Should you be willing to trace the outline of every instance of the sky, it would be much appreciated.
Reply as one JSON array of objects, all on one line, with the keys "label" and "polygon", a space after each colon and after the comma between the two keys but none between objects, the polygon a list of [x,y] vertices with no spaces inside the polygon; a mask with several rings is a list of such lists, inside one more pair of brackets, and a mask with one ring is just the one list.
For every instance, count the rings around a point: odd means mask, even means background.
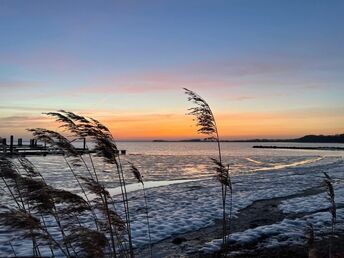
[{"label": "sky", "polygon": [[192,117],[185,115],[190,107],[182,88],[188,88],[200,94],[210,105],[216,117],[222,139],[281,138],[299,137],[308,134],[329,134],[344,133],[344,29],[344,1],[328,0],[220,0],[126,1],[11,0],[0,0],[0,137],[8,137],[11,133],[18,137],[30,138],[25,128],[42,127],[53,129],[58,126],[41,113],[63,109],[96,118],[109,127],[117,140],[185,139],[203,137],[198,135]]}]

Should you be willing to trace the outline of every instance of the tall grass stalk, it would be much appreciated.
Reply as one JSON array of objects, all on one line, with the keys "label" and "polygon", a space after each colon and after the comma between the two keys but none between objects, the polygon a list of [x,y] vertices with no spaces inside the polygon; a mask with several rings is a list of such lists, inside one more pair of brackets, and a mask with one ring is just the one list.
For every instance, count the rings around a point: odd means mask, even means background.
[{"label": "tall grass stalk", "polygon": [[[54,117],[57,121],[61,123],[61,127],[76,137],[83,138],[88,138],[96,143],[95,150],[98,156],[102,158],[107,163],[115,166],[117,173],[121,190],[123,206],[124,208],[126,228],[129,246],[129,253],[132,258],[134,255],[132,243],[130,219],[130,213],[126,188],[126,184],[121,161],[119,157],[119,153],[115,141],[108,128],[93,118],[87,118],[68,111],[60,110],[61,111],[45,113],[49,116]],[[59,146],[66,149],[67,153],[75,154],[75,152],[72,148],[70,142],[67,142],[59,136],[57,138],[62,142]],[[93,174],[95,177],[95,183],[100,184],[91,155],[89,153],[89,156],[93,170]],[[108,198],[103,196],[101,199],[104,207],[108,207]],[[82,162],[88,171],[90,171],[84,159],[80,157]],[[42,129],[34,129],[38,131]],[[107,217],[111,217],[109,213]]]},{"label": "tall grass stalk", "polygon": [[54,242],[54,245],[59,248],[66,257],[70,256],[66,249],[63,248],[51,235],[48,231],[46,225],[42,225],[41,221],[35,215],[50,212],[46,210],[51,204],[50,199],[47,199],[45,193],[48,191],[53,191],[53,189],[46,186],[42,181],[21,175],[16,169],[16,167],[13,162],[5,158],[0,158],[0,175],[5,183],[5,185],[13,201],[17,204],[17,208],[6,208],[8,211],[2,211],[0,215],[0,222],[5,225],[14,229],[19,229],[28,232],[23,236],[31,238],[33,246],[33,255],[39,258],[40,252],[36,239],[46,240]]},{"label": "tall grass stalk", "polygon": [[129,163],[131,168],[131,170],[138,183],[141,183],[144,196],[145,206],[146,219],[148,232],[149,240],[150,254],[151,258],[153,256],[152,243],[151,236],[151,232],[149,218],[149,212],[147,198],[144,184],[143,179],[143,177],[141,173],[138,169],[133,163]]},{"label": "tall grass stalk", "polygon": [[[46,113],[56,118],[57,121],[62,123],[61,128],[75,136],[81,138],[87,137],[96,143],[95,149],[97,156],[101,157],[103,161],[115,167],[122,192],[122,200],[125,216],[125,221],[117,214],[114,201],[99,179],[91,154],[88,153],[91,165],[86,162],[84,158],[65,136],[58,132],[41,128],[29,129],[37,140],[44,142],[48,145],[63,152],[65,162],[76,181],[84,197],[59,189],[49,186],[42,175],[29,160],[23,157],[18,158],[19,167],[9,159],[0,157],[0,176],[7,192],[17,208],[5,208],[10,211],[1,211],[0,223],[16,229],[21,229],[25,232],[24,236],[32,239],[32,255],[36,257],[41,256],[40,246],[43,240],[50,249],[53,258],[57,247],[65,257],[103,257],[106,251],[106,257],[134,257],[131,234],[129,207],[124,172],[117,147],[109,130],[95,119],[82,117],[71,112],[62,111]],[[87,173],[81,176],[76,173],[74,167],[84,167]],[[58,228],[59,235],[50,233],[48,227]],[[89,199],[89,193],[95,194],[95,198]],[[95,221],[94,225],[89,224],[91,217]],[[51,221],[47,226],[46,217]],[[106,246],[110,247],[105,251]]]},{"label": "tall grass stalk", "polygon": [[215,141],[217,145],[218,155],[218,159],[212,159],[215,166],[214,169],[216,173],[217,178],[221,184],[222,204],[222,213],[223,229],[222,233],[223,245],[225,252],[227,252],[227,223],[226,206],[226,202],[228,191],[231,196],[230,206],[230,220],[231,222],[232,200],[232,185],[229,173],[229,166],[226,166],[223,164],[221,148],[220,138],[217,124],[216,123],[215,117],[209,105],[201,96],[194,92],[188,89],[184,88],[185,93],[188,97],[188,101],[192,102],[195,106],[189,109],[188,115],[191,115],[195,117],[197,128],[198,126],[198,133],[203,134],[208,136],[207,140]]},{"label": "tall grass stalk", "polygon": [[308,251],[308,258],[315,258],[317,257],[316,253],[315,244],[315,234],[313,224],[309,223],[307,226],[306,231],[306,235]]},{"label": "tall grass stalk", "polygon": [[324,175],[325,177],[324,182],[327,193],[328,200],[330,204],[329,211],[331,215],[331,235],[329,245],[329,257],[331,258],[332,256],[332,244],[334,237],[335,233],[336,213],[336,209],[335,194],[333,185],[333,181],[331,177],[325,172],[324,171]]},{"label": "tall grass stalk", "polygon": [[[9,244],[13,253],[14,257],[17,257],[15,250],[10,240],[9,243]],[[0,139],[1,141],[1,137]]]}]

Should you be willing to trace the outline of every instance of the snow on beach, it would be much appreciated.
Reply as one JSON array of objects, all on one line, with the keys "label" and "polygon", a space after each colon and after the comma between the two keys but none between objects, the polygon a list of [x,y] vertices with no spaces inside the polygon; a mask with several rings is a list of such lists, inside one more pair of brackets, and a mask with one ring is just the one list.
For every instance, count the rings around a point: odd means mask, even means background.
[{"label": "snow on beach", "polygon": [[[222,208],[220,184],[213,178],[212,165],[206,155],[130,155],[124,158],[138,165],[142,170],[147,191],[152,240],[155,243],[174,236],[214,225],[216,221],[222,218]],[[256,201],[297,194],[306,189],[320,187],[324,178],[322,172],[326,172],[335,179],[344,177],[344,165],[343,156],[321,156],[311,153],[307,155],[283,156],[271,156],[252,155],[246,156],[225,156],[225,160],[231,162],[233,187],[233,216],[240,216],[240,211]],[[303,244],[305,240],[305,230],[307,223],[313,222],[316,233],[326,233],[330,222],[330,214],[320,209],[326,209],[328,205],[325,194],[320,194],[283,200],[279,207],[286,215],[293,213],[304,213],[301,218],[291,219],[287,218],[276,224],[260,226],[231,234],[231,241],[245,243],[259,241],[259,248],[288,244]],[[133,241],[136,248],[146,248],[148,244],[148,239],[143,195],[140,184],[135,183],[134,179],[128,174],[128,193],[131,216]],[[61,165],[59,158],[45,157],[43,163],[38,156],[31,159],[49,182],[57,187],[77,191],[76,185],[67,168]],[[99,172],[103,171],[101,179],[113,196],[119,212],[121,212],[120,198],[116,182],[116,177],[108,166],[100,166]],[[14,234],[3,229],[0,233],[0,256],[10,255],[11,251],[8,245],[8,234]],[[215,240],[200,247],[194,247],[203,252],[212,252],[218,250],[221,245],[221,240]],[[344,189],[341,182],[335,181],[336,200],[338,204],[343,204]],[[18,255],[29,255],[25,241],[13,241]],[[341,230],[344,224],[344,209],[339,208],[336,229]],[[264,242],[259,240],[264,236]],[[45,171],[50,168],[49,172]]]},{"label": "snow on beach", "polygon": [[[179,234],[212,225],[216,219],[221,219],[221,204],[219,183],[212,179],[200,180],[158,188],[149,189],[148,193],[150,206],[151,230],[153,242]],[[255,201],[291,195],[312,187],[320,187],[323,179],[322,172],[326,171],[335,178],[344,176],[343,172],[344,164],[342,158],[330,158],[316,159],[313,163],[305,161],[306,166],[296,167],[287,166],[283,169],[268,172],[252,173],[233,176],[233,186],[234,190],[233,199],[233,213],[235,217],[240,210],[250,205]],[[258,228],[254,231],[245,232],[259,239],[262,233],[267,234],[270,230],[272,235],[276,235],[275,231],[281,232],[283,236],[291,236],[286,239],[295,241],[294,237],[304,236],[304,230],[294,230],[305,225],[305,221],[311,222],[320,227],[324,222],[324,228],[330,222],[330,216],[326,211],[300,220],[285,220],[279,224]],[[143,201],[138,198],[140,192],[135,192],[130,195],[131,209],[134,210],[132,227],[133,231],[134,241],[137,247],[147,244],[146,226],[144,218]],[[238,234],[233,234],[233,240],[243,241],[247,236]],[[341,201],[342,192],[338,191],[338,201]],[[339,224],[343,223],[340,218],[341,214],[339,209],[338,220]],[[316,196],[312,202],[315,207],[318,200]],[[271,240],[266,246],[270,246],[275,242]]]},{"label": "snow on beach", "polygon": [[[343,158],[339,157],[332,165],[325,160],[326,165],[295,168],[290,171],[286,170],[277,172],[273,175],[269,174],[266,178],[277,176],[278,178],[281,174],[288,174],[288,177],[282,176],[285,181],[284,186],[291,185],[288,189],[289,193],[283,192],[281,196],[292,195],[304,189],[315,187],[324,189],[323,193],[300,197],[290,198],[281,202],[279,206],[280,210],[287,215],[292,215],[301,214],[301,216],[295,219],[285,219],[279,223],[261,226],[243,231],[231,234],[229,238],[231,245],[240,245],[240,246],[256,244],[256,249],[265,248],[269,248],[281,246],[305,245],[307,241],[307,233],[309,229],[309,225],[312,224],[317,238],[331,233],[331,215],[328,210],[330,205],[326,191],[322,183],[324,178],[322,172],[327,172],[334,180],[334,184],[335,198],[337,206],[337,216],[335,228],[337,233],[344,232],[344,185],[343,181],[344,175],[344,169]],[[211,253],[220,250],[222,243],[222,239],[215,239],[201,247],[200,252]],[[279,196],[266,192],[269,198]],[[273,188],[278,191],[284,188]],[[299,180],[303,183],[297,184]],[[275,180],[271,182],[273,185]]]}]

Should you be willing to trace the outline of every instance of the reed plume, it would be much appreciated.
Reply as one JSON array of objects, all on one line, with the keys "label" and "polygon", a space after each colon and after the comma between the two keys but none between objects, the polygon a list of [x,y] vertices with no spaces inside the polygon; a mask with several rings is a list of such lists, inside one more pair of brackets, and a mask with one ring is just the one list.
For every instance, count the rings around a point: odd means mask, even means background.
[{"label": "reed plume", "polygon": [[[230,178],[229,171],[223,163],[222,160],[222,156],[220,140],[218,129],[216,122],[215,117],[209,105],[201,96],[194,92],[188,89],[184,88],[185,93],[188,97],[188,101],[192,102],[196,106],[189,108],[187,115],[191,115],[195,117],[196,124],[198,128],[198,133],[206,135],[208,140],[216,141],[217,145],[218,153],[218,159],[211,159],[215,165],[215,169],[216,175],[218,179],[221,184],[222,200],[223,220],[223,230],[222,234],[223,242],[223,246],[226,253],[227,249],[227,224],[226,205],[227,193],[229,188],[231,197],[230,208],[230,212],[232,209],[232,186]],[[230,223],[231,221],[231,211],[230,213]]]},{"label": "reed plume", "polygon": [[74,228],[73,233],[66,238],[66,241],[73,243],[74,249],[75,247],[78,257],[87,257],[91,258],[96,257],[105,257],[104,250],[107,244],[107,239],[105,235],[101,232],[83,227]]},{"label": "reed plume", "polygon": [[[79,218],[82,214],[86,215],[90,210],[90,204],[81,197],[68,191],[54,188],[48,185],[40,173],[36,171],[33,165],[29,160],[23,159],[19,162],[24,165],[23,169],[30,172],[24,176],[19,173],[11,160],[1,157],[0,168],[0,175],[5,181],[18,205],[18,209],[8,212],[3,212],[0,223],[8,225],[15,229],[20,228],[30,231],[25,235],[33,237],[34,256],[40,256],[36,238],[48,240],[52,255],[54,246],[58,246],[67,257],[75,256],[88,257],[94,257],[95,253],[100,258],[107,241],[102,241],[104,233],[113,232],[113,227],[116,228],[116,234],[111,237],[112,240],[116,237],[117,245],[123,250],[122,240],[123,236],[123,232],[126,232],[126,224],[115,211],[109,209],[107,198],[110,198],[109,192],[98,182],[87,177],[83,178],[85,182],[85,186],[92,192],[101,196],[102,202],[96,203],[93,207],[105,215],[104,231],[99,231],[83,226]],[[61,232],[64,248],[57,242],[60,241],[50,236],[46,226],[44,217],[50,216],[54,217],[58,227]],[[97,237],[97,242],[86,244],[92,237]],[[114,243],[112,255],[115,257],[117,251]],[[32,175],[40,175],[40,177],[32,177]],[[46,235],[42,238],[42,231]],[[38,217],[42,219],[42,225],[41,223]],[[34,220],[33,222],[28,219]]]},{"label": "reed plume", "polygon": [[13,209],[8,211],[0,213],[0,223],[15,229],[28,230],[37,230],[41,229],[40,220],[30,214],[27,213],[22,210],[13,210]]},{"label": "reed plume", "polygon": [[[60,110],[57,112],[50,112],[45,114],[55,117],[58,122],[62,123],[62,127],[69,131],[79,138],[89,138],[96,143],[94,150],[97,156],[101,157],[106,163],[115,165],[117,172],[121,189],[126,219],[125,220],[128,233],[129,249],[131,256],[134,256],[133,251],[131,235],[130,214],[124,174],[121,162],[119,156],[119,152],[114,139],[109,129],[97,120],[92,118],[87,118],[64,110]],[[98,181],[98,177],[95,170],[91,156],[89,155],[93,167],[93,171],[95,176],[95,180]]]},{"label": "reed plume", "polygon": [[[123,169],[116,143],[109,129],[96,119],[84,117],[69,111],[59,110],[60,111],[44,113],[61,124],[60,128],[71,135],[65,136],[58,132],[42,128],[28,129],[33,135],[37,141],[45,142],[48,146],[61,153],[84,195],[84,198],[68,191],[54,188],[47,183],[42,175],[26,157],[18,157],[18,161],[15,165],[11,160],[0,157],[0,176],[7,191],[16,205],[17,209],[3,213],[0,223],[9,225],[16,229],[16,223],[10,225],[9,220],[14,219],[19,226],[28,230],[28,236],[31,236],[33,244],[33,256],[40,256],[40,250],[38,241],[48,241],[52,256],[55,256],[54,251],[56,247],[67,257],[101,257],[107,255],[125,257],[134,257],[131,235],[129,206]],[[87,138],[94,142],[96,155],[102,158],[104,162],[115,166],[122,192],[122,201],[124,208],[125,220],[116,211],[115,204],[109,193],[100,181],[91,154],[87,152],[90,164],[85,161],[83,156],[67,137],[71,136],[81,138]],[[150,243],[151,248],[151,239],[146,195],[142,176],[136,167],[136,178],[143,186]],[[75,173],[74,168],[82,169],[83,165],[89,174],[80,176]],[[60,235],[51,235],[47,228],[54,225],[59,231]],[[31,227],[25,228],[25,218],[34,220]],[[95,220],[95,225],[91,225],[88,220],[90,213]],[[88,196],[91,192],[95,197],[90,200]]]},{"label": "reed plume", "polygon": [[22,168],[27,172],[27,176],[34,177],[39,177],[43,178],[41,174],[37,171],[31,161],[29,161],[26,157],[20,156],[19,155],[18,160]]},{"label": "reed plume", "polygon": [[336,209],[335,194],[333,185],[333,181],[331,177],[325,172],[324,171],[325,180],[324,178],[324,183],[327,193],[327,198],[330,204],[329,211],[329,212],[331,215],[331,236],[329,246],[329,257],[331,258],[332,256],[332,242],[335,234],[336,214]]},{"label": "reed plume", "polygon": [[138,169],[133,163],[129,162],[130,168],[131,171],[134,176],[138,182],[138,183],[142,183],[140,184],[144,185],[143,180],[143,176],[142,176],[140,171]]},{"label": "reed plume", "polygon": [[[57,223],[60,223],[56,211],[52,212],[55,206],[51,197],[47,192],[53,188],[47,186],[43,180],[39,179],[32,179],[31,174],[37,175],[37,173],[33,172],[27,176],[21,175],[12,161],[5,158],[0,158],[0,175],[10,195],[17,206],[18,207],[2,213],[1,220],[0,222],[15,229],[21,227],[25,232],[23,236],[32,238],[33,248],[33,256],[40,256],[40,251],[37,243],[37,239],[44,240],[48,240],[50,243],[54,242],[54,246],[58,247],[66,256],[70,256],[68,248],[64,249],[50,234],[47,229],[45,224],[40,222],[39,218],[49,214],[53,215]],[[53,253],[51,244],[49,244],[52,252]],[[32,226],[24,226],[27,224]]]},{"label": "reed plume", "polygon": [[28,131],[32,133],[35,138],[39,141],[44,142],[63,151],[63,153],[67,156],[78,157],[79,155],[78,151],[77,150],[68,139],[59,133],[54,131],[42,128],[35,128],[31,129],[27,129]]},{"label": "reed plume", "polygon": [[149,239],[150,253],[151,257],[153,256],[152,243],[151,237],[151,233],[149,219],[149,211],[148,206],[146,193],[143,180],[143,177],[138,169],[134,164],[129,162],[130,168],[131,166],[131,171],[134,176],[138,182],[142,184],[142,188],[144,196],[145,206],[146,217],[148,232]]},{"label": "reed plume", "polygon": [[[75,137],[82,138],[87,138],[94,142],[95,144],[94,150],[97,156],[101,157],[106,163],[115,165],[118,174],[119,182],[122,192],[122,196],[125,213],[125,221],[129,244],[129,251],[131,256],[134,256],[133,251],[131,235],[130,220],[130,215],[127,195],[123,169],[119,156],[119,152],[113,137],[109,129],[97,120],[92,118],[87,118],[83,116],[75,114],[75,113],[63,110],[55,112],[44,113],[49,116],[54,117],[57,122],[61,123],[61,128],[70,133]],[[92,167],[93,175],[90,180],[83,180],[86,185],[88,184],[88,188],[92,186],[98,188],[97,190],[101,192],[101,187],[97,186],[93,183],[99,183],[98,176],[93,161],[92,157],[89,152],[88,154]],[[102,191],[102,196],[100,199],[103,206],[103,210],[108,210],[108,223],[111,223],[111,212],[109,208],[109,196]],[[80,159],[88,171],[91,172],[83,157],[79,154]],[[111,238],[117,233],[112,231]],[[113,253],[116,249],[113,244]],[[58,146],[63,148],[68,146]],[[107,228],[113,229],[111,226]],[[36,136],[38,136],[36,129]],[[70,166],[70,167],[72,171],[72,166]]]}]

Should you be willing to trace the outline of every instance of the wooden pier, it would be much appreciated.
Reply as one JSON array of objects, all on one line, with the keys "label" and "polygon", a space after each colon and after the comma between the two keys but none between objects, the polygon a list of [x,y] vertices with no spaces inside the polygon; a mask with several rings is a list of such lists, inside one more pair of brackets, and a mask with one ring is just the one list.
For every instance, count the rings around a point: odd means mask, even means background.
[{"label": "wooden pier", "polygon": [[[10,136],[9,143],[6,138],[0,138],[0,155],[11,156],[35,156],[58,155],[64,155],[63,151],[55,147],[51,146],[47,146],[46,143],[39,143],[34,139],[30,139],[28,144],[23,144],[22,138],[18,138],[16,144],[14,141],[14,136]],[[78,139],[82,141],[82,148],[75,147],[77,151],[81,154],[95,153],[95,151],[87,148],[86,139],[85,138],[81,139]],[[117,155],[126,155],[126,150],[119,150]],[[70,142],[77,141],[74,140]]]}]

